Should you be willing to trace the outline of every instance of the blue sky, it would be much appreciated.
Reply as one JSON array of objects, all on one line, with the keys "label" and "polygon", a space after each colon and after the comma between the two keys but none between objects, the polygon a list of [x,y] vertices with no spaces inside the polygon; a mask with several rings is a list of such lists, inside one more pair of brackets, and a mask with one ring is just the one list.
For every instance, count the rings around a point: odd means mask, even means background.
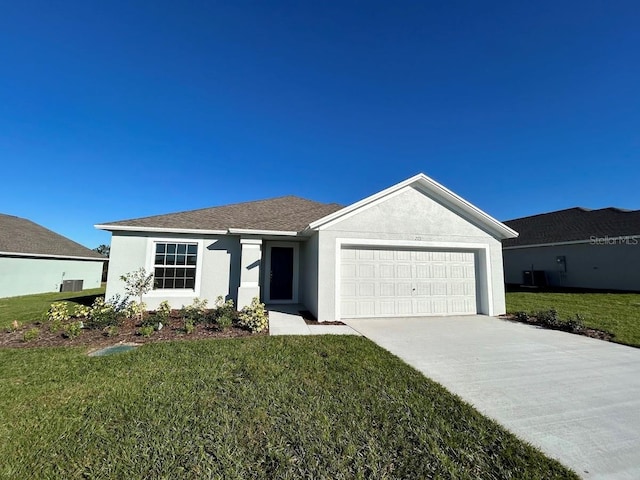
[{"label": "blue sky", "polygon": [[349,204],[422,171],[500,220],[576,206],[640,209],[640,4],[636,1],[524,2],[334,1],[36,2],[4,2],[0,12],[0,152],[3,180],[0,192],[0,212],[28,218],[92,248],[111,239],[108,233],[93,229],[96,223],[291,194],[321,201]]}]

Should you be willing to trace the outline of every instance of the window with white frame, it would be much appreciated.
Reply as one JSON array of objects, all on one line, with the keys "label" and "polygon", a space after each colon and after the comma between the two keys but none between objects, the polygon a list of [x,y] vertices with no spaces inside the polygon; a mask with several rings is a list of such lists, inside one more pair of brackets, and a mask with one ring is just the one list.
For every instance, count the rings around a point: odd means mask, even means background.
[{"label": "window with white frame", "polygon": [[198,250],[198,245],[194,243],[164,242],[155,242],[155,248],[154,271],[154,289],[195,289],[196,270]]}]

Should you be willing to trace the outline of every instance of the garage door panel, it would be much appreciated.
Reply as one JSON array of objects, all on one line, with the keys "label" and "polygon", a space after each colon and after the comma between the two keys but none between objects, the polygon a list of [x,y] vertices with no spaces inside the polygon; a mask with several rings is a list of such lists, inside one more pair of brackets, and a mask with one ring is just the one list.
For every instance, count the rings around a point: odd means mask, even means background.
[{"label": "garage door panel", "polygon": [[356,266],[355,264],[351,264],[343,263],[341,266],[341,278],[348,279],[353,279],[357,278],[356,273]]},{"label": "garage door panel", "polygon": [[369,263],[364,263],[366,264],[361,264],[357,266],[358,274],[359,278],[375,278],[375,267],[374,265]]},{"label": "garage door panel", "polygon": [[346,318],[351,317],[473,314],[477,313],[475,270],[475,256],[473,252],[395,249],[364,248],[343,248],[341,255],[341,315]]},{"label": "garage door panel", "polygon": [[360,283],[359,286],[358,293],[360,297],[374,297],[375,295],[375,283]]},{"label": "garage door panel", "polygon": [[341,292],[342,298],[352,298],[356,297],[357,293],[357,284],[353,282],[349,282],[343,281],[341,284]]},{"label": "garage door panel", "polygon": [[380,264],[379,267],[379,274],[380,278],[393,278],[395,277],[394,266],[393,264]]},{"label": "garage door panel", "polygon": [[398,282],[396,285],[396,297],[411,297],[413,288],[411,282]]},{"label": "garage door panel", "polygon": [[400,264],[396,266],[396,278],[401,278],[408,279],[412,278],[412,271],[411,264]]},{"label": "garage door panel", "polygon": [[396,296],[396,292],[395,283],[391,283],[385,282],[384,283],[380,283],[380,288],[379,295],[382,297],[394,297]]},{"label": "garage door panel", "polygon": [[413,314],[413,309],[412,300],[408,299],[401,299],[396,301],[397,309],[396,316],[407,316]]}]

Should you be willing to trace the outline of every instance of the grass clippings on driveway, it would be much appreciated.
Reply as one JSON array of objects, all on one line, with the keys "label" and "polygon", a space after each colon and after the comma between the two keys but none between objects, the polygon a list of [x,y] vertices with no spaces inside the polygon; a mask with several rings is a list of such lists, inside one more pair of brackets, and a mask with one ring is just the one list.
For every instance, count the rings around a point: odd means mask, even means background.
[{"label": "grass clippings on driveway", "polygon": [[640,346],[640,294],[584,293],[515,292],[508,292],[506,295],[507,313],[522,311],[529,313],[543,310],[556,309],[561,318],[574,318],[577,313],[584,319],[584,324],[589,327],[605,331],[614,335],[612,341],[635,346]]},{"label": "grass clippings on driveway", "polygon": [[314,336],[310,337],[257,337],[244,339],[148,344],[130,352],[106,357],[88,358],[82,348],[0,349],[0,478],[158,478],[293,479],[414,478],[524,479],[577,478],[573,473],[521,441],[436,384],[368,340],[357,337]]}]

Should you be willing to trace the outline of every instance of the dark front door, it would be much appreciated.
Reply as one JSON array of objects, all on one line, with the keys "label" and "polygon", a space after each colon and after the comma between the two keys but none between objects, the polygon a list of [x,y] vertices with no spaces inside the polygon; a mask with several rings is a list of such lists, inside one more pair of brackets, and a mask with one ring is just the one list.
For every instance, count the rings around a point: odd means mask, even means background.
[{"label": "dark front door", "polygon": [[270,264],[271,268],[270,277],[270,300],[293,300],[293,281],[294,251],[293,247],[274,247],[271,248],[271,258]]}]

